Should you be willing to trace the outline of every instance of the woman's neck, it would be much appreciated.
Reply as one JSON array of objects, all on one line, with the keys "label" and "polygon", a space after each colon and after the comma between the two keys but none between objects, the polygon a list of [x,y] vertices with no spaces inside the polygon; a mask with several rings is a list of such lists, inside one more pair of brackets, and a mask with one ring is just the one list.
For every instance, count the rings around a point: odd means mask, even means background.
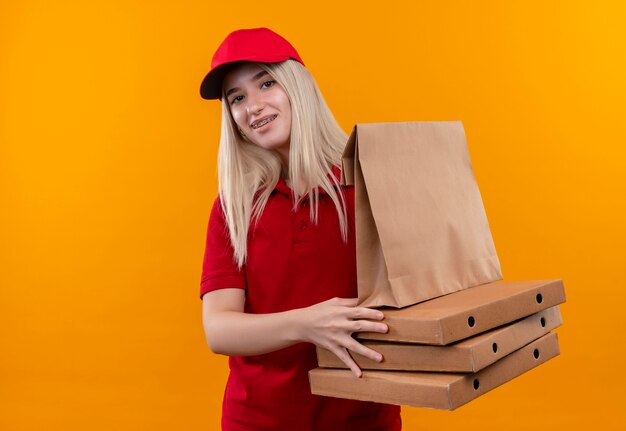
[{"label": "woman's neck", "polygon": [[296,184],[294,185],[289,178],[285,178],[285,183],[286,181],[287,186],[299,194],[302,195],[306,193],[306,185],[303,179],[299,179],[295,182]]}]

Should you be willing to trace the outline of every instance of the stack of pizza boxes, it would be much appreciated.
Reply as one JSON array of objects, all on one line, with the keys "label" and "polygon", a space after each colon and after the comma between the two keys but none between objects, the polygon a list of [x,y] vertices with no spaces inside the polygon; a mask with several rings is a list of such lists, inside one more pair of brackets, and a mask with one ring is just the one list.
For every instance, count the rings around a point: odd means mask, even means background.
[{"label": "stack of pizza boxes", "polygon": [[562,280],[503,281],[498,260],[480,194],[472,170],[463,128],[460,122],[365,123],[355,126],[344,153],[343,183],[355,187],[355,216],[357,244],[357,271],[360,305],[383,310],[388,333],[356,333],[363,344],[383,355],[383,362],[377,362],[351,352],[352,356],[364,373],[357,379],[346,365],[330,351],[318,347],[318,367],[310,371],[309,378],[313,394],[385,403],[452,410],[540,365],[559,354],[557,335],[551,331],[562,323],[559,307],[565,300]]}]

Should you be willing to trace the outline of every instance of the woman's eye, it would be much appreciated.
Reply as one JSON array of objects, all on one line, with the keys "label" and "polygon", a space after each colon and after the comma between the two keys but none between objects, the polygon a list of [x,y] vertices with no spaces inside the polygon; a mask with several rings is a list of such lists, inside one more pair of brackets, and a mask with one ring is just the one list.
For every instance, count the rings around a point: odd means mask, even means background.
[{"label": "woman's eye", "polygon": [[232,104],[236,103],[242,100],[243,98],[243,96],[238,96],[234,97],[231,101],[231,105]]},{"label": "woman's eye", "polygon": [[274,80],[268,80],[270,81],[265,81],[262,85],[263,88],[267,88],[272,86],[275,82]]}]

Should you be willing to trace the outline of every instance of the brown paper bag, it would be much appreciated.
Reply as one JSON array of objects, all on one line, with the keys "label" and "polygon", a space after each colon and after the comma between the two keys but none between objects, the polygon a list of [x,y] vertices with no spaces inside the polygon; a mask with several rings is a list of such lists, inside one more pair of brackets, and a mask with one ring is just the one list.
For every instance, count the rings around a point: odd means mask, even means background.
[{"label": "brown paper bag", "polygon": [[358,294],[360,306],[382,306],[403,307],[477,285],[501,279],[501,271],[479,190],[472,170],[462,124],[458,121],[445,122],[419,122],[359,124],[355,126],[343,154],[343,184],[355,186]]}]

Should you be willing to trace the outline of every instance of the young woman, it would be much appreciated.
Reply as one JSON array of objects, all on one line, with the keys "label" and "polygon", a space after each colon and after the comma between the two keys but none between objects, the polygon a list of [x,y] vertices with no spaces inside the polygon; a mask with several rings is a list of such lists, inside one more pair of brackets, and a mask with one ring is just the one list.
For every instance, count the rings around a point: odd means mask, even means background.
[{"label": "young woman", "polygon": [[380,361],[381,355],[357,342],[351,335],[358,331],[387,332],[381,311],[357,306],[353,188],[340,186],[341,154],[347,138],[330,112],[315,82],[297,52],[285,39],[266,28],[236,30],[224,40],[214,55],[211,70],[200,85],[202,98],[222,100],[222,125],[218,161],[219,193],[210,215],[200,292],[203,303],[203,324],[208,344],[214,352],[229,356],[230,373],[223,400],[222,424],[223,430],[397,430],[401,429],[400,408],[395,406],[311,395],[307,372],[316,366],[315,344],[331,350],[351,368],[357,379],[362,373],[351,357],[349,350]]}]

